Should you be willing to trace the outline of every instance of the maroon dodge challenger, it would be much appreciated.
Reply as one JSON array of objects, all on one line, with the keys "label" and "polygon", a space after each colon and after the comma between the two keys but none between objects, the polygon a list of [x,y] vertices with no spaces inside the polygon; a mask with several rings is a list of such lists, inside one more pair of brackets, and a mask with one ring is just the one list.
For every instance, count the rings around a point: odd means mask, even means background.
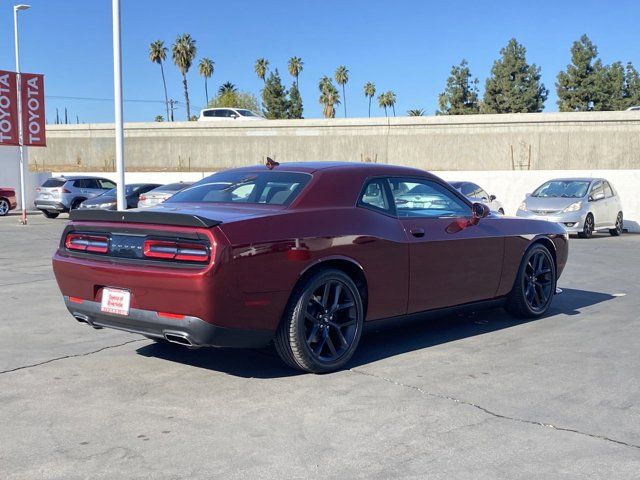
[{"label": "maroon dodge challenger", "polygon": [[493,215],[480,203],[473,204],[443,180],[421,170],[388,165],[322,162],[246,167],[215,173],[149,210],[121,212],[73,210],[52,263],[67,308],[77,320],[97,328],[108,327],[141,334],[148,338],[191,346],[261,347],[273,342],[281,358],[293,368],[319,373],[341,368],[353,355],[366,322],[453,309],[503,305],[516,317],[539,317],[548,310],[568,255],[568,238],[562,226],[554,223]]}]

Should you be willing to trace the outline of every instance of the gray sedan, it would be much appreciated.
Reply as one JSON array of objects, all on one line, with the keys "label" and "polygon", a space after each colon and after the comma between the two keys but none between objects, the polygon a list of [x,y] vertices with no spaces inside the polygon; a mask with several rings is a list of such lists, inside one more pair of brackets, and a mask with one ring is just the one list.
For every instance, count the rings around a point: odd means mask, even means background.
[{"label": "gray sedan", "polygon": [[612,236],[619,236],[623,231],[623,215],[621,201],[616,191],[610,182],[602,178],[562,178],[548,181],[536,189],[532,194],[528,194],[517,211],[517,216],[521,217],[534,218],[561,223],[569,233],[577,233],[580,237],[589,238],[595,231],[608,230]]}]

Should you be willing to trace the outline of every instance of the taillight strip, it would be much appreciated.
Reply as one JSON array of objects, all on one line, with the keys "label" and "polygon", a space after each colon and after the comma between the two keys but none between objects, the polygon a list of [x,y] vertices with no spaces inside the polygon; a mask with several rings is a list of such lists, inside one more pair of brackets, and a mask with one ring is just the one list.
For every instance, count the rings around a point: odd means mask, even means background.
[{"label": "taillight strip", "polygon": [[185,243],[161,240],[155,240],[151,239],[145,241],[143,251],[145,257],[180,261],[197,262],[207,262],[210,257],[209,250],[206,245],[200,244]]},{"label": "taillight strip", "polygon": [[103,254],[108,252],[109,238],[106,236],[89,235],[83,234],[69,233],[65,240],[65,245],[68,250],[96,253],[101,253]]}]

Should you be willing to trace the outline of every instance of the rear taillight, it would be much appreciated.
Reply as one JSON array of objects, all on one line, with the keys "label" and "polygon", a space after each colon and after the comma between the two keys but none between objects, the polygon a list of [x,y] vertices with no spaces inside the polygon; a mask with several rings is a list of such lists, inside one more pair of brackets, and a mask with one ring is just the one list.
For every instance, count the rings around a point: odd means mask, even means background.
[{"label": "rear taillight", "polygon": [[65,245],[67,249],[75,251],[97,253],[108,253],[109,238],[105,236],[69,233],[65,240]]},{"label": "rear taillight", "polygon": [[155,240],[145,240],[143,252],[145,257],[152,258],[191,262],[208,262],[210,257],[208,246],[202,244],[188,243],[177,241]]},{"label": "rear taillight", "polygon": [[41,188],[40,187],[36,187],[35,191],[38,192],[42,191],[41,190]]},{"label": "rear taillight", "polygon": [[139,200],[141,201],[145,201],[147,198],[144,194],[142,195],[140,195]]}]

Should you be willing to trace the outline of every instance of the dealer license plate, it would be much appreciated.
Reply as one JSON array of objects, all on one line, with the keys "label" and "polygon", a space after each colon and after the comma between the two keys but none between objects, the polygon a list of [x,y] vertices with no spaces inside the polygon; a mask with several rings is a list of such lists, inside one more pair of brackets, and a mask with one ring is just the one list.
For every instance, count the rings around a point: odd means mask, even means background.
[{"label": "dealer license plate", "polygon": [[103,288],[102,294],[101,311],[108,313],[128,316],[130,307],[130,291],[108,288]]}]

